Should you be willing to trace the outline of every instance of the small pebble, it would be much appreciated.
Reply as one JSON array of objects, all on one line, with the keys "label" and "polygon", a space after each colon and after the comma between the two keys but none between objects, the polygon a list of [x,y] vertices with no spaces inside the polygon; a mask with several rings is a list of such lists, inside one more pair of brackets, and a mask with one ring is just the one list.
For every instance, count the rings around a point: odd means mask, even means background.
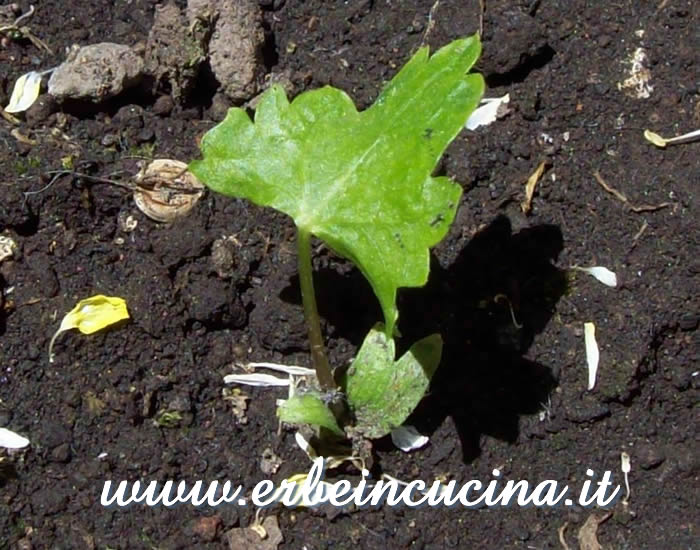
[{"label": "small pebble", "polygon": [[634,454],[634,458],[638,461],[640,467],[645,470],[649,470],[657,467],[663,463],[665,459],[663,452],[656,446],[649,444],[643,444],[638,446]]},{"label": "small pebble", "polygon": [[700,322],[700,314],[696,313],[685,313],[680,317],[679,321],[679,325],[682,331],[691,331],[697,329],[698,325]]},{"label": "small pebble", "polygon": [[119,139],[116,135],[112,134],[105,134],[101,140],[101,145],[105,147],[112,147],[117,145],[119,141]]},{"label": "small pebble", "polygon": [[173,99],[169,96],[164,95],[157,98],[153,106],[153,111],[156,115],[165,117],[169,115],[173,109],[174,105]]}]

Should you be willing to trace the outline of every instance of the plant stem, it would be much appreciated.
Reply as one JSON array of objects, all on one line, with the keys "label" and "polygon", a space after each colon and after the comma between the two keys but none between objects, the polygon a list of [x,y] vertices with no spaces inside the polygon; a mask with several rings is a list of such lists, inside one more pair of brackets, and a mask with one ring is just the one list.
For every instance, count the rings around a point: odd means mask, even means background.
[{"label": "plant stem", "polygon": [[298,268],[304,313],[308,328],[309,337],[312,359],[318,380],[322,390],[327,391],[335,390],[337,386],[332,374],[326,354],[321,331],[319,314],[317,308],[313,284],[311,256],[311,236],[310,232],[299,227],[297,231]]}]

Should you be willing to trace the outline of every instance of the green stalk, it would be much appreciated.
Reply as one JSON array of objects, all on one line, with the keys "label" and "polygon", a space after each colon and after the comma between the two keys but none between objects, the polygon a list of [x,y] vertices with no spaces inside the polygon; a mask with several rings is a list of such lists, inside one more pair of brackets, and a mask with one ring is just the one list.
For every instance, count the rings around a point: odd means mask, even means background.
[{"label": "green stalk", "polygon": [[304,229],[298,228],[297,236],[298,258],[298,268],[302,298],[304,313],[308,328],[312,359],[319,383],[323,391],[331,391],[336,389],[336,384],[332,374],[326,354],[321,331],[319,314],[317,308],[313,284],[311,254],[311,233]]}]

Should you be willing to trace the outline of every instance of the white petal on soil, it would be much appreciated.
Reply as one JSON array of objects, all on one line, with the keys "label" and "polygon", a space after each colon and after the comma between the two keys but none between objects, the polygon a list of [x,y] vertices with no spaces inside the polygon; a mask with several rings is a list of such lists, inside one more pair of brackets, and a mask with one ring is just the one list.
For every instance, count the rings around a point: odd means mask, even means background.
[{"label": "white petal on soil", "polygon": [[481,100],[481,106],[474,110],[468,119],[465,126],[470,130],[474,130],[479,127],[488,125],[497,120],[499,113],[499,108],[501,108],[509,102],[509,93],[499,98],[487,98]]},{"label": "white petal on soil", "polygon": [[224,383],[234,383],[252,386],[267,387],[284,387],[289,386],[290,382],[288,378],[280,378],[272,375],[259,373],[255,373],[251,374],[232,374],[224,376]]},{"label": "white petal on soil", "polygon": [[40,94],[41,82],[43,73],[32,71],[19,77],[15,83],[9,104],[4,110],[9,113],[17,113],[25,111],[34,103]]},{"label": "white petal on soil", "polygon": [[653,144],[658,147],[663,148],[670,144],[691,142],[700,139],[700,130],[696,130],[688,133],[670,138],[665,138],[647,129],[644,132],[644,137]]},{"label": "white petal on soil", "polygon": [[626,474],[630,472],[631,470],[631,463],[629,454],[625,452],[621,452],[621,471]]},{"label": "white petal on soil", "polygon": [[592,390],[595,385],[599,359],[599,350],[595,336],[595,325],[591,322],[586,322],[584,325],[584,331],[586,354],[588,369],[588,390]]},{"label": "white petal on soil", "polygon": [[581,267],[577,267],[578,270],[588,273],[594,277],[599,281],[604,284],[611,287],[617,287],[617,279],[616,274],[605,267],[599,266],[589,268]]},{"label": "white petal on soil", "polygon": [[405,452],[409,452],[413,450],[418,449],[424,446],[428,443],[429,439],[427,436],[421,435],[412,425],[404,425],[396,428],[391,431],[391,439],[395,446]]},{"label": "white petal on soil", "polygon": [[0,428],[0,447],[11,449],[16,449],[23,448],[29,445],[29,440],[21,436],[20,435],[5,428]]},{"label": "white petal on soil", "polygon": [[265,368],[285,373],[290,375],[303,376],[314,375],[316,370],[297,366],[288,366],[274,363],[262,362],[252,362],[245,365],[246,368]]}]

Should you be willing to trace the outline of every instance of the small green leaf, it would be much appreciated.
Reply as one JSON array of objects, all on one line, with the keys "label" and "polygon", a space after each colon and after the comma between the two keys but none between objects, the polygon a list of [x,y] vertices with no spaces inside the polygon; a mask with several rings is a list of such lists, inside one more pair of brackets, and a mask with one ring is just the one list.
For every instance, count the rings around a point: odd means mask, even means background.
[{"label": "small green leaf", "polygon": [[272,207],[293,217],[296,225],[325,241],[333,250],[351,260],[366,276],[379,300],[384,314],[387,334],[391,337],[398,314],[395,304],[397,288],[424,286],[429,272],[429,249],[444,237],[454,217],[462,188],[447,178],[431,176],[445,148],[461,130],[483,94],[483,77],[468,72],[480,54],[481,46],[477,35],[454,41],[430,56],[427,48],[420,48],[367,110],[358,113],[351,99],[343,92],[330,86],[300,94],[290,103],[280,85],[269,88],[260,99],[253,122],[242,108],[231,109],[224,121],[206,133],[202,141],[203,160],[191,162],[190,169],[198,179],[214,190],[230,196],[247,198],[260,205]]},{"label": "small green leaf", "polygon": [[366,437],[372,439],[382,437],[403,423],[424,396],[431,378],[438,366],[442,350],[442,337],[438,334],[433,334],[417,342],[398,361],[394,362],[395,350],[394,341],[387,338],[383,331],[375,327],[368,334],[347,374],[346,389],[348,400],[354,411],[356,422],[355,429]]},{"label": "small green leaf", "polygon": [[344,431],[340,428],[334,415],[326,405],[318,396],[309,393],[302,395],[296,395],[280,404],[277,410],[277,414],[280,419],[285,422],[297,424],[307,424],[319,426],[326,428],[340,436],[344,435]]}]

